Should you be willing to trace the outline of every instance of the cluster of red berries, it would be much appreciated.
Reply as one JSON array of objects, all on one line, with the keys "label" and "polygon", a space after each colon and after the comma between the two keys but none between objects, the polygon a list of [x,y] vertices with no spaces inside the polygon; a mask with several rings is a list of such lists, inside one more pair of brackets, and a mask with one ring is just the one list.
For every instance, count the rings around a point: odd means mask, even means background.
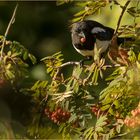
[{"label": "cluster of red berries", "polygon": [[65,111],[61,108],[59,106],[56,110],[52,111],[51,112],[49,108],[47,108],[45,109],[45,113],[48,117],[50,119],[55,123],[58,124],[65,122],[69,120],[71,114],[69,113],[71,112]]},{"label": "cluster of red berries", "polygon": [[131,111],[132,116],[131,117],[127,117],[124,121],[124,123],[126,126],[134,128],[135,127],[140,126],[140,108],[137,108]]}]

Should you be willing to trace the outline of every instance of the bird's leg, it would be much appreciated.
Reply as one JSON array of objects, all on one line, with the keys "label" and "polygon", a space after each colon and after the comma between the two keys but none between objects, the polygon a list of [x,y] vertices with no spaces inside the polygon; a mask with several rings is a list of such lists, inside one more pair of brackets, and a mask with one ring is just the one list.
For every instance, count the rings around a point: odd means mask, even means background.
[{"label": "bird's leg", "polygon": [[92,56],[86,56],[84,59],[80,60],[80,67],[83,67],[85,61],[89,61],[92,60]]},{"label": "bird's leg", "polygon": [[101,58],[105,58],[105,57],[107,53],[108,52],[104,52],[101,54]]}]

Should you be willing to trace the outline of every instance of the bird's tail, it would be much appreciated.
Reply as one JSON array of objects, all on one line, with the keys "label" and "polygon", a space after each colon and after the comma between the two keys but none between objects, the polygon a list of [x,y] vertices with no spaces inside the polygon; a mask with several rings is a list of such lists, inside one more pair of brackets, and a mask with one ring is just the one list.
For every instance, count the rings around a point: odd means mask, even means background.
[{"label": "bird's tail", "polygon": [[117,40],[118,45],[123,44],[126,42],[129,42],[134,41],[134,38],[130,37],[118,37]]}]

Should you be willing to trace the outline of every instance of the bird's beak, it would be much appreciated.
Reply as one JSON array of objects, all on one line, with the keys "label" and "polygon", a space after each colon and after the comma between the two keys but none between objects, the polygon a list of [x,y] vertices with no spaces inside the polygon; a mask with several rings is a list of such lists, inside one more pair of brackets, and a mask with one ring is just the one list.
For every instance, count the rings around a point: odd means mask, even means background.
[{"label": "bird's beak", "polygon": [[86,38],[85,34],[82,32],[78,34],[80,37]]}]

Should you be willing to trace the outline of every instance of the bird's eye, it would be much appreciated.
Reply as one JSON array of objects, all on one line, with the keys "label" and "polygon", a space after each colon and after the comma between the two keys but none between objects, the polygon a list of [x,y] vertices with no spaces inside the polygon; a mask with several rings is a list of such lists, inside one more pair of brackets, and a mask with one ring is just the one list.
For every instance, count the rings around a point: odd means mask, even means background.
[{"label": "bird's eye", "polygon": [[81,43],[82,43],[86,42],[86,38],[83,37],[80,39]]}]

